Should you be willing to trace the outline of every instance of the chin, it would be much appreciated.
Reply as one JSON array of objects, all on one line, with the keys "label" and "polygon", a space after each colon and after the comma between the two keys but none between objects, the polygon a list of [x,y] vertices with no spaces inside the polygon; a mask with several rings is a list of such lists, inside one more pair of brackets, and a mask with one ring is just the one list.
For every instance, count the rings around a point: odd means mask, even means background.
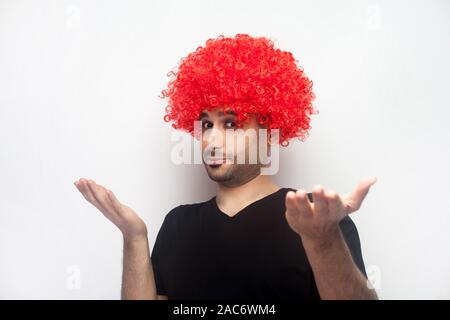
[{"label": "chin", "polygon": [[229,165],[223,164],[217,167],[214,167],[207,164],[205,164],[209,176],[212,180],[217,181],[224,181],[228,180],[229,174]]}]

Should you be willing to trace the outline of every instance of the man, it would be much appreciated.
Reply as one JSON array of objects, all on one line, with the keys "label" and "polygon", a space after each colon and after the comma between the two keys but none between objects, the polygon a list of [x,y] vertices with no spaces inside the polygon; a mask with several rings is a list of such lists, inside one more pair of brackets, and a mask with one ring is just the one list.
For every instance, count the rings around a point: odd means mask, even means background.
[{"label": "man", "polygon": [[[171,99],[164,120],[173,122],[173,127],[191,132],[201,140],[204,164],[208,175],[218,186],[217,195],[205,202],[181,205],[171,210],[165,217],[150,256],[146,225],[132,209],[118,201],[113,192],[91,180],[81,179],[74,183],[82,194],[122,231],[124,238],[122,293],[124,299],[377,299],[376,293],[368,284],[357,229],[348,215],[358,210],[376,178],[363,179],[351,194],[344,196],[316,184],[311,193],[277,186],[262,170],[267,166],[258,155],[256,161],[249,161],[255,148],[260,151],[262,145],[273,146],[271,142],[261,139],[272,137],[268,129],[280,129],[280,145],[287,145],[288,140],[295,137],[304,138],[310,126],[308,115],[312,114],[312,99],[311,82],[296,65],[291,54],[273,48],[273,44],[267,39],[238,34],[235,38],[220,37],[215,40],[208,40],[204,48],[200,47],[183,61],[175,78],[162,95]],[[194,131],[195,121],[201,121],[201,133]]]}]

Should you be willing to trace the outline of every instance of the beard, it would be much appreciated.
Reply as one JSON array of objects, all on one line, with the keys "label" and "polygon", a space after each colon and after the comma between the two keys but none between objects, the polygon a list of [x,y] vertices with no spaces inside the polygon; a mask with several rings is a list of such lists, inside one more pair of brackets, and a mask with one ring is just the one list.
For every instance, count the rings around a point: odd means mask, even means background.
[{"label": "beard", "polygon": [[258,176],[261,172],[261,164],[238,164],[234,163],[230,164],[225,163],[215,168],[209,166],[208,164],[204,163],[207,173],[210,179],[221,184],[225,186],[232,187],[238,186],[244,184]]}]

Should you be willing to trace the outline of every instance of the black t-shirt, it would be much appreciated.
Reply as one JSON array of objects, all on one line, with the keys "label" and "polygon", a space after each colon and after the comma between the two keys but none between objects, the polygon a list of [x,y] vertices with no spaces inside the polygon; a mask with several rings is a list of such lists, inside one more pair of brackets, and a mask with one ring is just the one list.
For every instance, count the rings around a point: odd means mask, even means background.
[{"label": "black t-shirt", "polygon": [[[156,238],[151,257],[158,295],[166,295],[170,299],[273,299],[277,300],[300,299],[320,299],[311,268],[301,242],[300,236],[291,229],[285,217],[285,197],[288,190],[297,191],[291,188],[283,188],[252,203],[231,217],[222,212],[217,206],[216,197],[204,202],[177,206],[166,215]],[[339,224],[354,261],[363,274],[367,277],[361,251],[359,236],[355,225],[348,215]],[[308,198],[312,201],[312,194],[308,192]]]}]

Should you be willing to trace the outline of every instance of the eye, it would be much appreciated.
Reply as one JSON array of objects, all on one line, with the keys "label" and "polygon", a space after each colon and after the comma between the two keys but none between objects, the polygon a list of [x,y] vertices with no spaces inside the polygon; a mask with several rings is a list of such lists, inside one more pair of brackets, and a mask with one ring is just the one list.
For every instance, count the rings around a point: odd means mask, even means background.
[{"label": "eye", "polygon": [[208,121],[203,121],[202,124],[202,128],[204,129],[208,129],[212,127],[212,123]]},{"label": "eye", "polygon": [[228,128],[234,128],[236,127],[236,123],[234,121],[228,120],[225,122],[225,127]]}]

